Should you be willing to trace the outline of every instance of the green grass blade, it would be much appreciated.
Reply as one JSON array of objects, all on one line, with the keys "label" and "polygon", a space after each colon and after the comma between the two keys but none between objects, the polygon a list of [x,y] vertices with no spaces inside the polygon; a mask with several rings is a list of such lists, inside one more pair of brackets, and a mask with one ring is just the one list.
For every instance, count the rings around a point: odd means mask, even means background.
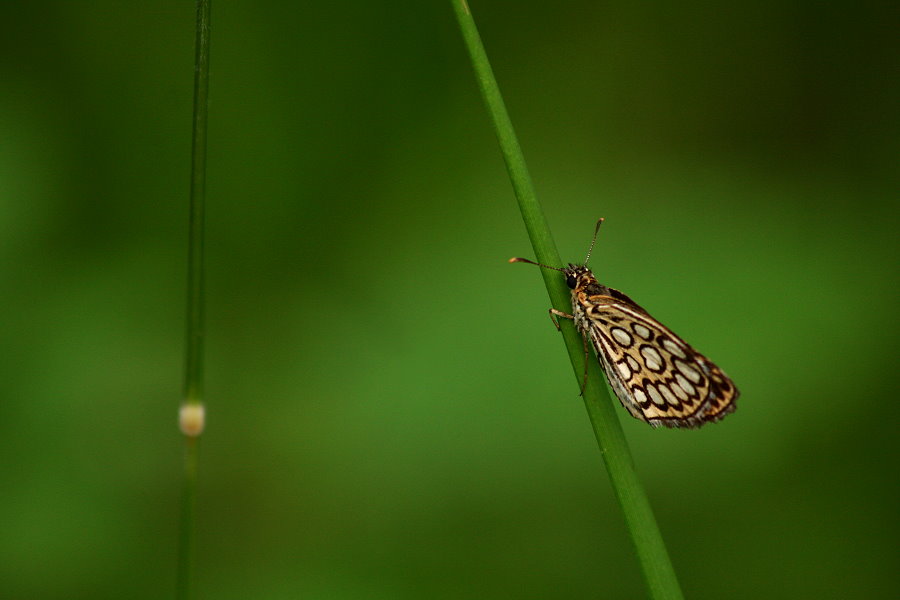
[{"label": "green grass blade", "polygon": [[185,600],[190,597],[193,577],[193,533],[194,529],[199,437],[203,429],[203,407],[204,271],[204,230],[209,62],[211,0],[197,0],[196,9],[195,70],[191,168],[186,337],[185,375],[183,392],[184,396],[180,416],[180,427],[185,436],[184,472],[176,588],[176,597]]},{"label": "green grass blade", "polygon": [[[597,362],[592,360],[588,366],[588,379],[584,394],[584,400],[609,477],[622,510],[651,597],[655,599],[681,599],[682,593],[647,496],[637,476],[626,440]],[[451,0],[476,76],[484,100],[493,123],[513,186],[523,219],[538,261],[553,266],[562,265],[547,222],[535,194],[524,158],[469,8],[464,0]],[[563,319],[560,324],[577,382],[581,385],[585,366],[583,342],[572,323]],[[559,310],[571,312],[570,292],[559,273],[540,268],[553,306]]]}]

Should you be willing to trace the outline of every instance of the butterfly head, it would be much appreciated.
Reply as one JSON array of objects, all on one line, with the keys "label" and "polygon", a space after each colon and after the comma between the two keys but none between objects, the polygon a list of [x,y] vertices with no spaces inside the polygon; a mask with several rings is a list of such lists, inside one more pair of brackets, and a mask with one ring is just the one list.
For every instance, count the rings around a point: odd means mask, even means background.
[{"label": "butterfly head", "polygon": [[590,269],[584,265],[575,265],[570,263],[563,271],[566,277],[566,284],[571,289],[575,289],[584,288],[591,284],[595,284],[596,280]]}]

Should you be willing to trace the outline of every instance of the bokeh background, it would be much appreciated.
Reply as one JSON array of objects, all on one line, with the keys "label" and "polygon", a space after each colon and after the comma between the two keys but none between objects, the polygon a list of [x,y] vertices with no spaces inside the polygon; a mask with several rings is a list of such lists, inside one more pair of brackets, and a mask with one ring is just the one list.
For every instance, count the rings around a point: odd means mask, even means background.
[{"label": "bokeh background", "polygon": [[[216,2],[213,7],[207,242],[207,431],[202,443],[197,530],[197,590],[202,598],[637,598],[645,594],[638,568],[561,341],[546,316],[548,301],[536,268],[505,263],[511,255],[533,256],[448,2]],[[597,217],[607,218],[592,263],[602,281],[629,294],[727,370],[743,391],[736,415],[700,431],[656,431],[618,411],[688,598],[896,598],[898,563],[897,410],[898,44],[890,3],[472,1],[473,9],[563,258],[581,260]],[[0,598],[164,598],[174,590],[182,442],[175,423],[181,383],[193,51],[193,2],[5,2],[0,9],[0,287],[3,300],[0,423]]]}]

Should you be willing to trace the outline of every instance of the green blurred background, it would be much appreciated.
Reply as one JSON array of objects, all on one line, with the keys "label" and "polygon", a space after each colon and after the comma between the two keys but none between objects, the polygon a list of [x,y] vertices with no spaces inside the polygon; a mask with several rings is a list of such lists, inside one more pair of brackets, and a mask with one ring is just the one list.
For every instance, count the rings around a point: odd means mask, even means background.
[{"label": "green blurred background", "polygon": [[[545,315],[548,303],[537,268],[505,263],[511,255],[533,256],[448,2],[214,2],[213,10],[207,240],[207,432],[202,443],[197,530],[197,586],[204,598],[637,598],[645,593],[638,568],[560,338]],[[602,282],[623,290],[724,368],[743,390],[736,415],[700,431],[655,431],[618,410],[684,589],[690,598],[896,598],[898,565],[897,411],[897,348],[898,46],[891,3],[685,3],[472,1],[472,7],[564,259],[581,260],[597,217],[607,217],[592,264]],[[182,444],[175,422],[181,387],[193,49],[193,1],[4,3],[0,11],[0,271],[3,303],[0,427],[0,598],[164,598],[173,592]]]}]

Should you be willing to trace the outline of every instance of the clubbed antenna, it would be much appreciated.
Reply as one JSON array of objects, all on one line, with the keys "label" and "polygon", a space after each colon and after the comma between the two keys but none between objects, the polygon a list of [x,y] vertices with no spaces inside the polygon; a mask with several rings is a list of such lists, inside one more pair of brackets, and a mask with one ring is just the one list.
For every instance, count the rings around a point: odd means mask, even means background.
[{"label": "clubbed antenna", "polygon": [[586,266],[593,250],[598,235],[599,229],[603,222],[604,222],[604,218],[600,218],[595,226],[595,230],[592,241],[588,250],[587,255],[583,263],[584,266]]},{"label": "clubbed antenna", "polygon": [[565,270],[560,268],[553,267],[529,260],[524,258],[515,257],[508,260],[509,263],[513,263],[522,262],[532,264],[541,267],[562,272]]}]

